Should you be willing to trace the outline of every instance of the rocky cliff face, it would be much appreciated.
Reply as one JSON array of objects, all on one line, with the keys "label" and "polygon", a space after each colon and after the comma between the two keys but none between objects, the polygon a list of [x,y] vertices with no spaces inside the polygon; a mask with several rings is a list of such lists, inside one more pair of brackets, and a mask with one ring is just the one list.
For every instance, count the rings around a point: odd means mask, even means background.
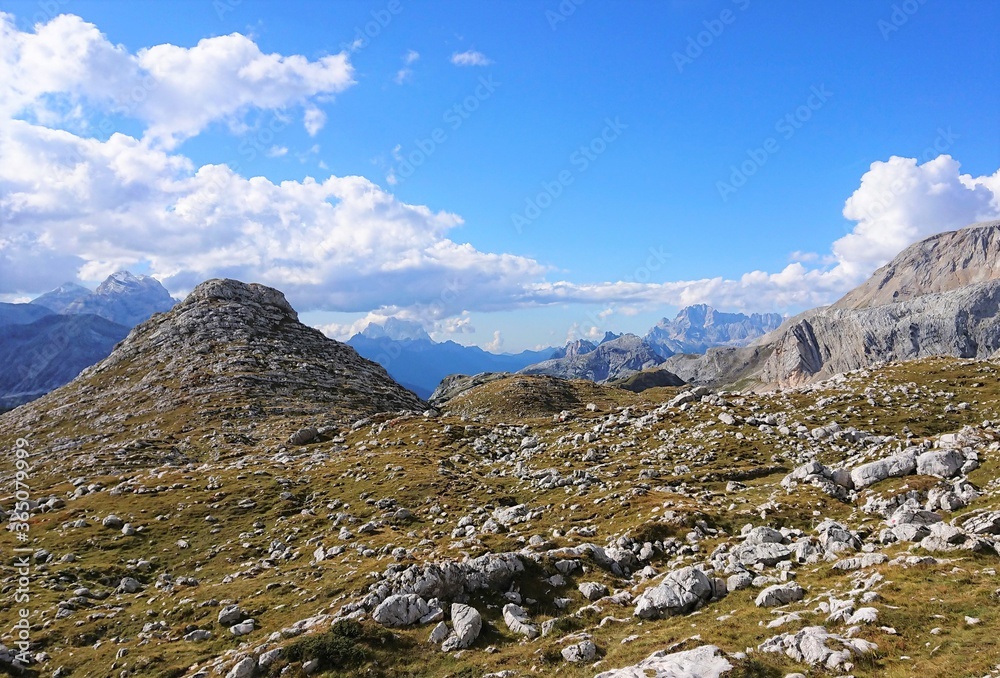
[{"label": "rocky cliff face", "polygon": [[997,308],[1000,301],[1000,221],[972,225],[958,231],[940,234],[908,247],[863,284],[831,306],[802,314],[743,349],[712,349],[699,359],[673,358],[666,365],[685,379],[713,384],[734,384],[764,388],[802,385],[884,360],[903,360],[938,355],[970,358],[991,356],[1000,348],[1000,321]]}]

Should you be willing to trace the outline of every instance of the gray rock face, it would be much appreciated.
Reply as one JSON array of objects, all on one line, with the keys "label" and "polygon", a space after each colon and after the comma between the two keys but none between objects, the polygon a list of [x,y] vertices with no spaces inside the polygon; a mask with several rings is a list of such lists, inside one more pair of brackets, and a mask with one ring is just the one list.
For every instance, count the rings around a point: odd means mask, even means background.
[{"label": "gray rock face", "polygon": [[987,511],[989,512],[980,513],[966,520],[962,525],[964,530],[969,533],[982,535],[987,534],[996,535],[1000,535],[1000,511]]},{"label": "gray rock face", "polygon": [[608,595],[608,588],[602,584],[593,582],[586,582],[579,584],[578,589],[585,598],[590,601],[595,601],[607,595]]},{"label": "gray rock face", "polygon": [[732,665],[722,654],[718,646],[706,645],[691,650],[669,653],[662,651],[653,654],[637,664],[629,667],[599,673],[594,678],[719,678],[732,669]]},{"label": "gray rock face", "polygon": [[226,674],[226,678],[251,678],[255,673],[257,666],[257,661],[255,657],[250,656],[242,659],[236,663],[230,671]]},{"label": "gray rock face", "polygon": [[807,663],[813,666],[824,666],[831,670],[839,669],[856,656],[863,656],[874,652],[877,648],[876,644],[857,638],[847,638],[831,634],[823,626],[811,626],[794,633],[782,634],[766,640],[757,648],[762,652],[784,654],[795,661]]},{"label": "gray rock face", "polygon": [[636,601],[635,616],[645,619],[654,619],[673,615],[684,614],[698,608],[715,595],[715,585],[702,571],[692,567],[686,567],[667,574],[658,585],[643,592]]},{"label": "gray rock face", "polygon": [[597,655],[597,647],[591,640],[585,640],[578,643],[568,646],[561,651],[561,653],[565,661],[573,663],[579,663],[593,660]]},{"label": "gray rock face", "polygon": [[525,636],[530,639],[538,637],[538,630],[536,626],[531,624],[527,612],[519,606],[511,603],[504,606],[503,611],[504,622],[513,633]]},{"label": "gray rock face", "polygon": [[927,451],[916,458],[916,473],[923,475],[930,475],[942,478],[949,478],[959,473],[966,460],[964,454],[959,450]]},{"label": "gray rock face", "polygon": [[626,334],[619,337],[603,342],[594,349],[586,353],[565,355],[565,357],[548,360],[523,368],[519,373],[524,374],[548,375],[569,379],[585,379],[597,382],[602,382],[631,375],[645,369],[661,364],[665,360],[637,335]]},{"label": "gray rock face", "polygon": [[220,611],[217,617],[217,620],[219,624],[226,627],[230,627],[242,621],[246,615],[239,605],[232,604],[225,607]]},{"label": "gray rock face", "polygon": [[383,626],[392,627],[405,627],[416,623],[430,611],[427,602],[419,596],[414,594],[403,594],[401,595],[391,595],[376,607],[372,614],[372,619]]},{"label": "gray rock face", "polygon": [[453,633],[443,644],[442,649],[446,651],[469,648],[479,636],[482,628],[482,619],[480,613],[473,607],[455,602],[451,608],[451,613]]},{"label": "gray rock face", "polygon": [[524,565],[518,555],[513,553],[485,554],[484,556],[460,562],[452,561],[411,566],[403,570],[392,568],[386,571],[384,581],[373,585],[365,606],[373,607],[393,594],[415,594],[426,599],[436,598],[449,601],[477,591],[486,590],[500,591],[506,588],[517,575],[524,572]]},{"label": "gray rock face", "polygon": [[946,292],[974,284],[1000,279],[1000,221],[982,223],[955,231],[942,233],[925,239],[908,247],[889,263],[877,271],[869,280],[840,299],[833,307],[847,309],[867,308],[906,301],[923,295]]},{"label": "gray rock face", "polygon": [[717,348],[696,359],[675,357],[667,360],[666,367],[686,380],[723,386],[749,377],[761,388],[794,387],[885,360],[905,360],[936,355],[987,358],[1000,349],[1000,221],[977,224],[954,232],[942,233],[910,246],[867,281],[830,307],[812,310],[783,323],[781,327],[744,348]]},{"label": "gray rock face", "polygon": [[805,592],[803,588],[798,584],[794,582],[789,583],[769,586],[760,592],[755,600],[756,607],[774,607],[784,605],[801,600],[804,596]]},{"label": "gray rock face", "polygon": [[733,549],[731,556],[743,566],[752,566],[758,564],[772,566],[790,557],[794,550],[791,546],[773,542],[771,543],[745,543]]},{"label": "gray rock face", "polygon": [[861,490],[891,477],[899,477],[911,474],[916,470],[916,459],[914,451],[908,451],[855,467],[851,472],[851,478],[856,489]]}]

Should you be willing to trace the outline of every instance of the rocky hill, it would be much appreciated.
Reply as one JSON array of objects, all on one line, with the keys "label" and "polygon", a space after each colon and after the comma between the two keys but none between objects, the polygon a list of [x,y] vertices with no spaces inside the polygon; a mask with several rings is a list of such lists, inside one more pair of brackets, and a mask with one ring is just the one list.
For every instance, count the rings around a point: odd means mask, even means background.
[{"label": "rocky hill", "polygon": [[775,313],[754,313],[749,315],[741,313],[724,313],[704,304],[684,307],[673,320],[663,319],[646,334],[645,340],[665,358],[675,354],[702,354],[710,348],[721,346],[743,346],[779,327],[783,320],[782,315]]},{"label": "rocky hill", "polygon": [[[392,380],[379,365],[361,358],[354,350],[299,322],[296,313],[278,290],[231,280],[212,280],[202,284],[169,312],[156,315],[134,328],[106,359],[89,368],[71,383],[5,415],[5,424],[15,430],[31,430],[41,438],[62,440],[69,445],[116,436],[151,437],[158,441],[150,446],[197,451],[201,447],[186,434],[183,445],[164,441],[204,425],[210,437],[223,436],[234,441],[272,439],[283,442],[293,432],[283,429],[296,420],[332,424],[387,411],[423,411],[425,403]],[[107,458],[122,459],[128,454],[107,451]],[[51,412],[66,412],[67,416],[51,417]],[[231,422],[216,430],[223,418]]]},{"label": "rocky hill", "polygon": [[667,360],[666,367],[688,381],[711,384],[738,384],[763,389],[804,384],[885,360],[903,360],[943,354],[965,358],[988,357],[1000,349],[1000,222],[988,222],[931,237],[909,247],[862,285],[831,306],[811,311],[786,321],[777,329],[742,349],[711,349],[702,357],[675,356]]}]

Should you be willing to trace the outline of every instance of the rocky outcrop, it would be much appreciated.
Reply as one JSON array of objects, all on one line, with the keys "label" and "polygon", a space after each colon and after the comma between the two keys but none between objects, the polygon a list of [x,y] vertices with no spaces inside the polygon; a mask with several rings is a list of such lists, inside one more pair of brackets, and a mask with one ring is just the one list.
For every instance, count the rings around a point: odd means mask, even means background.
[{"label": "rocky outcrop", "polygon": [[597,674],[596,678],[719,678],[733,669],[733,665],[722,655],[718,646],[706,645],[691,650],[672,652],[661,651],[654,653],[637,664],[629,667],[607,671]]},{"label": "rocky outcrop", "polygon": [[725,594],[725,585],[711,579],[702,571],[693,567],[686,567],[667,574],[661,583],[654,587],[645,591],[636,601],[635,616],[644,619],[654,619],[686,613],[699,608],[714,597],[720,597]]}]

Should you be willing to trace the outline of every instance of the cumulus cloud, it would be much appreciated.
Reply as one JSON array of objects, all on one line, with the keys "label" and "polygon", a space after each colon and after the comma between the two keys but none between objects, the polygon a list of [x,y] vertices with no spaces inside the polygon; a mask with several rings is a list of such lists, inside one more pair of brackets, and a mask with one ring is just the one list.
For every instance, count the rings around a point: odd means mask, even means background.
[{"label": "cumulus cloud", "polygon": [[[372,320],[394,315],[420,320],[442,336],[472,331],[468,311],[496,311],[559,304],[600,305],[600,309],[644,310],[701,303],[742,310],[799,309],[832,302],[915,239],[940,230],[999,215],[996,192],[1000,176],[974,177],[961,174],[958,163],[946,155],[923,164],[899,158],[873,164],[845,206],[845,215],[858,221],[853,231],[832,244],[829,264],[794,261],[778,272],[752,271],[732,280],[721,277],[659,283],[628,281],[582,283],[547,279],[553,271],[533,258],[482,251],[452,238],[462,221],[458,215],[403,202],[362,176],[275,182],[262,177],[246,178],[225,165],[196,166],[188,159],[119,133],[102,142],[20,120],[0,121],[0,255],[3,259],[0,294],[32,292],[70,279],[97,280],[113,271],[143,264],[175,292],[187,290],[208,277],[226,276],[263,282],[284,290],[299,309],[374,313]],[[35,271],[63,270],[51,281]],[[593,337],[592,327],[579,332]]]},{"label": "cumulus cloud", "polygon": [[[121,133],[104,142],[15,120],[0,124],[0,217],[5,225],[3,251],[17,242],[23,262],[57,253],[74,257],[81,279],[96,279],[118,269],[146,263],[151,272],[174,289],[189,289],[207,277],[222,275],[267,283],[282,288],[303,308],[343,311],[420,307],[427,317],[442,319],[459,314],[468,307],[499,305],[522,294],[524,281],[543,277],[545,268],[533,260],[512,255],[483,252],[447,237],[463,221],[457,215],[401,202],[363,177],[334,177],[274,183],[262,177],[245,178],[222,164],[195,168],[187,158],[150,147]],[[1,292],[23,290],[19,285]]]},{"label": "cumulus cloud", "polygon": [[859,275],[865,275],[891,258],[910,243],[942,231],[950,230],[1000,215],[997,203],[996,183],[991,178],[983,177],[977,179],[960,173],[960,164],[949,155],[942,155],[921,165],[913,158],[892,157],[887,162],[875,162],[862,178],[860,186],[847,201],[843,211],[845,217],[858,223],[852,232],[834,243],[832,249],[839,266]]},{"label": "cumulus cloud", "polygon": [[497,330],[493,332],[492,339],[483,346],[485,350],[497,353],[501,351],[505,343],[501,331]]},{"label": "cumulus cloud", "polygon": [[474,50],[466,50],[468,51],[454,53],[451,57],[451,63],[458,66],[486,66],[494,63],[481,52]]},{"label": "cumulus cloud", "polygon": [[353,69],[345,52],[311,61],[299,55],[264,54],[252,39],[238,33],[201,40],[192,48],[161,44],[131,53],[123,46],[113,44],[93,25],[74,15],[60,15],[28,32],[17,30],[12,15],[0,13],[0,116],[21,116],[50,126],[69,119],[82,118],[81,107],[87,106],[108,115],[135,118],[146,125],[146,138],[169,150],[219,120],[235,125],[252,109],[281,109],[294,106],[306,106],[305,126],[312,135],[322,126],[326,116],[310,102],[317,97],[331,97],[354,84]]}]

